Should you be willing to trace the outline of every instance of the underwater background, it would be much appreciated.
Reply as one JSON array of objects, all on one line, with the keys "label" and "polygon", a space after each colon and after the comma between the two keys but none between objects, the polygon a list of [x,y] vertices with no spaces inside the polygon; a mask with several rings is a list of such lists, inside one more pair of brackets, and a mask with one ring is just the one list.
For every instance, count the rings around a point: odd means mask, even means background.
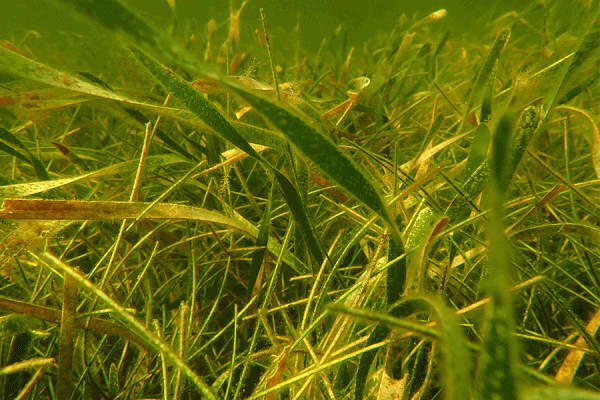
[{"label": "underwater background", "polygon": [[[528,2],[514,0],[500,1],[455,0],[448,1],[432,0],[402,0],[398,1],[382,0],[347,1],[327,0],[286,0],[282,1],[264,0],[250,0],[242,14],[242,19],[260,21],[260,8],[264,8],[267,21],[275,29],[292,30],[298,23],[304,48],[316,50],[324,37],[331,35],[340,25],[347,30],[349,44],[355,46],[379,33],[390,31],[403,13],[410,17],[414,15],[421,18],[440,9],[446,9],[448,13],[445,19],[446,28],[455,29],[457,33],[467,31],[475,26],[478,20],[492,18],[513,10],[519,12]],[[205,1],[181,0],[176,2],[181,17],[197,19],[202,24],[211,19],[222,21],[229,17],[229,0],[211,0]],[[170,16],[170,10],[166,0],[128,0],[127,3],[158,16]],[[242,1],[235,1],[234,7],[238,8]]]},{"label": "underwater background", "polygon": [[[480,29],[481,25],[507,12],[514,11],[519,12],[529,3],[515,0],[485,2],[473,0],[461,1],[418,0],[404,1],[374,0],[340,2],[332,0],[309,1],[299,0],[274,1],[270,0],[250,0],[240,15],[241,34],[251,35],[253,30],[260,25],[260,8],[264,9],[274,45],[278,43],[279,36],[292,31],[298,24],[302,47],[310,51],[316,51],[324,38],[331,36],[340,26],[349,46],[362,46],[364,41],[391,30],[403,13],[410,19],[421,18],[437,10],[446,9],[448,14],[438,23],[441,30],[451,29],[455,37]],[[101,27],[89,25],[89,21],[77,16],[62,0],[40,0],[36,1],[0,1],[0,34],[5,37],[29,30],[34,30],[46,39],[54,37],[58,40],[65,39],[72,35],[85,35]],[[203,29],[211,18],[221,23],[229,18],[230,4],[228,0],[176,0],[177,20],[180,24],[191,23]],[[166,30],[173,26],[173,14],[166,0],[123,0],[151,23]],[[238,10],[243,1],[234,1],[233,7]],[[97,1],[99,8],[107,2]]]},{"label": "underwater background", "polygon": [[[466,1],[318,1],[52,0],[0,1],[0,200],[0,304],[0,310],[18,314],[23,326],[1,316],[0,361],[0,400],[13,398],[31,389],[50,398],[198,398],[262,398],[279,389],[283,398],[363,398],[376,390],[379,398],[460,399],[519,399],[518,388],[537,385],[527,399],[599,399],[600,312],[598,180],[600,176],[599,92],[600,0]],[[92,324],[73,325],[86,307],[100,314],[95,297],[108,304],[109,317],[126,323],[92,341],[82,332]],[[34,385],[7,373],[2,364],[26,369],[43,355],[48,372]],[[72,357],[73,343],[96,357],[98,379]],[[41,306],[63,316],[61,332]],[[271,46],[266,48],[260,10],[265,14]],[[87,221],[83,224],[46,225],[45,220]],[[543,391],[556,380],[561,391],[551,397]],[[347,318],[344,314],[377,322],[373,327]],[[568,382],[596,392],[588,395],[566,386]],[[50,323],[41,328],[27,320],[30,315]],[[132,351],[131,341],[154,353]],[[78,285],[94,297],[77,297]],[[385,355],[368,343],[388,346]],[[391,327],[411,333],[391,336]],[[42,199],[8,199],[41,194]],[[476,352],[479,373],[473,382]],[[435,320],[441,329],[423,325]]]}]

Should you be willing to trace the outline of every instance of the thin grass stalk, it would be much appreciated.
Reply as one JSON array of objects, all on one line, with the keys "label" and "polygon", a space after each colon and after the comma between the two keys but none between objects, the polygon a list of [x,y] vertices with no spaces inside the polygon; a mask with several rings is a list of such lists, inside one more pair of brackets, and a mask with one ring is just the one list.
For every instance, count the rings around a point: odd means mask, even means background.
[{"label": "thin grass stalk", "polygon": [[57,389],[57,397],[65,399],[73,398],[75,394],[73,380],[73,356],[76,337],[76,331],[77,295],[77,281],[66,273],[63,276],[63,305],[61,323],[60,341],[58,366]]},{"label": "thin grass stalk", "polygon": [[165,358],[171,362],[182,371],[206,398],[216,400],[217,398],[208,385],[188,366],[166,342],[155,334],[150,331],[121,306],[92,283],[76,271],[56,258],[50,253],[43,253],[43,260],[31,252],[32,256],[50,268],[55,269],[60,272],[67,273],[76,280],[81,285],[93,293],[108,306],[115,311],[115,317],[119,319],[137,334],[141,337],[145,338],[153,349],[158,353],[163,353]]},{"label": "thin grass stalk", "polygon": [[227,385],[224,398],[226,400],[229,398],[229,395],[233,378],[235,371],[235,363],[237,347],[237,342],[238,320],[238,314],[237,303],[234,306],[234,314],[233,337],[233,345],[231,358],[231,362],[229,376],[227,381]]}]

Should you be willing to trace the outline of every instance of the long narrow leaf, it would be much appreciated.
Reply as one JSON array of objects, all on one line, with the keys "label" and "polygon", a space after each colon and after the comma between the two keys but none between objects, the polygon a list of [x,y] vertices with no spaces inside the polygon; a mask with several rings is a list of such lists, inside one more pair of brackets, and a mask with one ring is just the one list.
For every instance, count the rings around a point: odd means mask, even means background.
[{"label": "long narrow leaf", "polygon": [[31,164],[30,160],[22,154],[16,150],[6,144],[2,142],[0,142],[0,151],[2,151],[27,163],[27,164]]},{"label": "long narrow leaf", "polygon": [[[363,353],[359,362],[357,371],[354,395],[355,400],[362,400],[364,391],[368,377],[370,368],[378,350],[376,348]],[[366,347],[379,343],[386,339],[391,331],[391,329],[388,323],[380,321],[370,335],[366,343]],[[391,308],[387,317],[392,319],[407,316],[412,312],[412,306],[407,302],[402,302]],[[369,311],[365,311],[365,313],[369,313]],[[376,314],[381,316],[381,313]]]},{"label": "long narrow leaf", "polygon": [[540,119],[540,113],[538,108],[531,106],[524,110],[518,122],[517,129],[512,140],[511,152],[508,158],[509,160],[506,171],[509,181],[515,172],[521,160],[529,142],[537,129]]},{"label": "long narrow leaf", "polygon": [[114,316],[127,326],[134,332],[141,337],[147,340],[148,342],[157,353],[161,354],[171,362],[198,388],[205,398],[217,400],[216,396],[210,388],[201,377],[197,375],[183,359],[164,340],[151,331],[126,310],[105,293],[78,272],[49,253],[43,253],[43,260],[49,267],[69,276],[96,296],[109,307],[115,311]]},{"label": "long narrow leaf", "polygon": [[262,163],[264,167],[270,169],[276,178],[287,203],[301,228],[310,251],[318,264],[322,263],[324,259],[323,251],[301,198],[293,184],[282,174],[272,166],[257,152],[252,147],[218,111],[214,106],[194,89],[191,85],[159,63],[140,49],[130,46],[129,49],[157,80],[192,112],[217,133],[231,143]]},{"label": "long narrow leaf", "polygon": [[220,83],[227,87],[269,120],[272,124],[280,130],[290,142],[318,167],[355,197],[379,215],[392,229],[396,233],[396,229],[389,211],[377,189],[358,166],[327,137],[322,133],[314,128],[294,112],[284,106],[257,94],[243,87],[221,79]]},{"label": "long narrow leaf", "polygon": [[572,87],[572,79],[576,78],[577,84],[580,84],[581,79],[578,78],[576,72],[582,68],[593,53],[597,51],[600,46],[600,11],[596,15],[573,57],[570,58],[569,62],[565,63],[558,72],[552,88],[545,97],[543,105],[541,119],[544,120],[547,114],[554,105],[557,100],[562,98]]},{"label": "long narrow leaf", "polygon": [[416,322],[407,318],[405,319],[400,318],[384,313],[366,309],[350,307],[336,303],[332,303],[327,306],[329,310],[340,313],[344,313],[354,317],[382,323],[392,328],[399,328],[405,330],[413,331],[418,334],[429,337],[439,339],[442,335],[439,331],[424,324]]},{"label": "long narrow leaf", "polygon": [[473,139],[471,143],[470,149],[466,164],[465,171],[467,178],[469,178],[487,157],[491,133],[488,125],[483,123],[476,128]]},{"label": "long narrow leaf", "polygon": [[275,183],[273,180],[269,194],[266,206],[261,223],[256,243],[257,249],[253,251],[250,275],[248,282],[248,287],[247,300],[249,301],[252,297],[261,268],[263,264],[271,221],[271,208]]},{"label": "long narrow leaf", "polygon": [[471,398],[472,365],[471,358],[459,319],[454,311],[445,306],[441,298],[431,298],[425,296],[412,299],[421,302],[434,312],[440,327],[442,342],[442,347],[445,357],[446,364],[443,369],[445,371],[446,383],[446,399],[454,399],[458,400]]},{"label": "long narrow leaf", "polygon": [[466,109],[465,110],[458,133],[461,133],[469,113],[474,104],[478,104],[482,97],[482,93],[494,69],[494,66],[501,54],[511,36],[511,32],[510,28],[504,28],[497,36],[480,69],[476,78],[474,86],[470,94]]},{"label": "long narrow leaf", "polygon": [[489,163],[490,167],[490,185],[489,195],[491,206],[488,240],[488,275],[485,282],[486,290],[490,297],[486,311],[484,335],[477,379],[478,398],[485,399],[511,400],[519,398],[519,390],[516,341],[514,334],[514,321],[512,299],[510,291],[511,247],[503,231],[503,216],[502,201],[508,186],[507,167],[503,161],[510,156],[510,148],[513,120],[512,113],[508,112],[500,118],[493,137]]},{"label": "long narrow leaf", "polygon": [[15,136],[4,128],[0,127],[0,139],[10,143],[26,152],[29,158],[21,158],[21,155],[17,156],[22,159],[26,162],[32,165],[36,174],[37,178],[41,180],[45,180],[49,179],[48,173],[43,165],[37,157],[33,156],[27,147]]},{"label": "long narrow leaf", "polygon": [[[39,182],[33,182],[16,184],[12,185],[0,186],[0,198],[16,198],[25,197],[68,185],[89,179],[103,177],[118,173],[122,173],[131,171],[135,171],[138,165],[138,160],[132,160],[121,163],[112,165],[90,173],[73,177]],[[147,158],[145,165],[146,169],[161,168],[176,163],[184,162],[185,160],[178,156],[171,154],[166,155],[152,156]]]},{"label": "long narrow leaf", "polygon": [[[98,220],[135,219],[142,213],[146,211],[143,218],[152,219],[163,219],[192,220],[222,224],[231,227],[256,238],[260,231],[237,213],[233,218],[209,210],[177,204],[163,203],[156,204],[148,212],[147,208],[153,203],[129,202],[94,201],[77,201],[26,199],[6,199],[1,201],[0,214],[0,219],[24,220]],[[307,268],[292,254],[284,249],[282,259],[300,274],[307,273]],[[278,254],[282,252],[280,244],[272,238],[268,238],[267,247],[271,253]]]},{"label": "long narrow leaf", "polygon": [[[59,71],[0,46],[0,70],[27,79],[75,92],[117,101],[122,104],[145,108],[157,112],[166,108],[137,101],[115,93],[107,84],[101,85],[95,79],[92,84],[64,72]],[[196,158],[186,151],[161,130],[157,130],[155,134],[172,149],[187,158],[195,160]],[[124,107],[125,111],[140,124],[144,125],[148,120],[142,113],[129,107]],[[32,164],[37,171],[41,165],[32,157]],[[178,118],[177,110],[170,109],[169,115]],[[91,74],[85,74],[88,80]],[[69,104],[61,104],[64,106]]]},{"label": "long narrow leaf", "polygon": [[258,160],[263,159],[217,110],[208,100],[201,95],[187,82],[166,68],[141,50],[133,46],[129,46],[130,50],[135,56],[161,84],[191,111],[203,121],[208,126],[224,138],[234,145]]},{"label": "long narrow leaf", "polygon": [[[559,80],[560,84],[556,97],[550,100],[560,99],[574,86],[578,86],[581,82],[581,76],[577,73],[588,67],[595,68],[590,65],[597,61],[597,52],[600,47],[600,12],[598,12],[595,18],[591,23],[589,28],[573,58],[562,80]],[[593,57],[595,52],[596,57]]]}]

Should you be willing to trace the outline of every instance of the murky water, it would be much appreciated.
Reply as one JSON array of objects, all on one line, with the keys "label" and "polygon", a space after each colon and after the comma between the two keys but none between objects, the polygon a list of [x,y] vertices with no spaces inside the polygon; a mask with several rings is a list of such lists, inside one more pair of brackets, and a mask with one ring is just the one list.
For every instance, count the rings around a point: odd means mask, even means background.
[{"label": "murky water", "polygon": [[[478,21],[487,20],[511,10],[520,11],[526,2],[519,1],[496,1],[489,5],[476,0],[464,1],[415,0],[403,1],[373,0],[344,2],[344,7],[340,9],[339,2],[331,0],[308,1],[296,0],[277,1],[269,0],[250,0],[240,15],[241,35],[252,36],[255,30],[261,28],[259,8],[264,8],[274,44],[278,43],[279,36],[291,31],[299,24],[302,47],[316,51],[324,38],[330,37],[341,26],[349,46],[362,46],[363,41],[391,30],[403,13],[410,18],[414,16],[421,17],[442,8],[447,10],[447,17],[438,23],[440,30],[452,29],[456,36],[478,26]],[[21,40],[24,32],[31,29],[46,38],[64,38],[65,32],[75,35],[85,35],[98,28],[72,14],[67,5],[61,0],[21,1],[0,1],[0,38]],[[229,18],[229,0],[176,0],[179,22],[191,21],[202,34],[208,21],[213,18],[220,24]],[[172,13],[167,0],[122,0],[139,12],[139,14],[165,30],[172,24]],[[242,1],[234,1],[234,8],[239,9]]]}]

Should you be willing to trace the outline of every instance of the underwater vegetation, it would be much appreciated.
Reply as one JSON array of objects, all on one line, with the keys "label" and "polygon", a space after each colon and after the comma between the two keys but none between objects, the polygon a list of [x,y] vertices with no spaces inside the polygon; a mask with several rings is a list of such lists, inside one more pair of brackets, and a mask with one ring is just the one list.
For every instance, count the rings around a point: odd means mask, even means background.
[{"label": "underwater vegetation", "polygon": [[530,2],[524,9],[474,21],[468,30],[447,29],[447,10],[400,16],[391,31],[375,32],[359,45],[347,42],[347,27],[332,28],[314,52],[303,46],[302,25],[283,33],[267,8],[248,18],[249,3],[230,1],[228,19],[201,24],[178,13],[176,0],[170,0],[172,23],[163,28],[122,0],[44,0],[43,7],[65,14],[65,26],[47,36],[27,26],[7,32],[0,42],[0,370],[2,399],[278,399],[600,399],[600,278],[600,190],[600,3],[596,0]]}]

